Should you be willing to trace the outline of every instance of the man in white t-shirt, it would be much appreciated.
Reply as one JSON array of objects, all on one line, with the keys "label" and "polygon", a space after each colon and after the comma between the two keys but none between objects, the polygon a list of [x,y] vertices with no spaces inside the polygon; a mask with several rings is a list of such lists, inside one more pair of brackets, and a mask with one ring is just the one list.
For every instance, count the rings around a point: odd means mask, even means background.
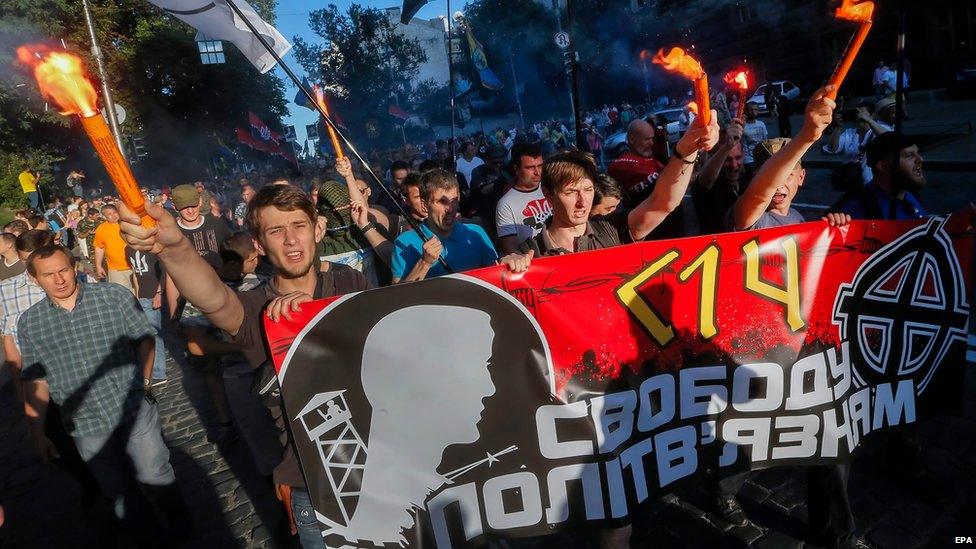
[{"label": "man in white t-shirt", "polygon": [[743,128],[742,145],[744,158],[743,159],[745,169],[748,174],[752,174],[754,165],[753,152],[757,145],[768,138],[768,131],[764,122],[758,119],[759,111],[758,103],[750,102],[746,104],[744,111],[745,119]]},{"label": "man in white t-shirt", "polygon": [[536,236],[544,227],[546,222],[552,214],[551,206],[543,194],[540,186],[542,175],[543,157],[541,147],[537,144],[519,143],[512,149],[511,160],[516,176],[515,183],[500,199],[496,208],[496,223],[499,240],[498,247],[502,256],[515,252],[521,243]]},{"label": "man in white t-shirt", "polygon": [[463,146],[462,155],[457,158],[456,165],[456,171],[464,176],[464,184],[465,188],[469,188],[471,183],[473,169],[485,163],[482,159],[476,156],[477,148],[473,142],[466,142]]}]

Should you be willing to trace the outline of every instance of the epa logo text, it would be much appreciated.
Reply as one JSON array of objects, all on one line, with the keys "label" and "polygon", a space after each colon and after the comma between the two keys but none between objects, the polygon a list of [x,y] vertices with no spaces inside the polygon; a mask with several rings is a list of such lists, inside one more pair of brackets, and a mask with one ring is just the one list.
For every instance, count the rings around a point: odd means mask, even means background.
[{"label": "epa logo text", "polygon": [[958,544],[973,544],[973,539],[972,537],[964,536],[959,536],[955,537],[955,543]]}]

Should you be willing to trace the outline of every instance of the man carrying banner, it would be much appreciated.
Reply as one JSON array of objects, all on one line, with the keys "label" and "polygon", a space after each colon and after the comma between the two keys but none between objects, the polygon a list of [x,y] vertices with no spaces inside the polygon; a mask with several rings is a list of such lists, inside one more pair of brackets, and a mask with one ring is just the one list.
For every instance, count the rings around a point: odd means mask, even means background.
[{"label": "man carrying banner", "polygon": [[457,179],[445,170],[433,170],[422,175],[420,192],[428,213],[427,218],[421,228],[427,240],[422,242],[416,231],[405,232],[396,238],[391,265],[394,283],[416,281],[448,273],[437,260],[442,256],[456,272],[494,265],[498,263],[505,264],[512,272],[523,272],[528,269],[533,254],[512,253],[500,258],[485,231],[478,225],[457,222],[460,199],[460,191]]},{"label": "man carrying banner", "polygon": [[[147,213],[155,219],[157,226],[148,230],[140,226],[140,219],[122,205],[123,236],[134,249],[155,253],[183,297],[201,311],[237,345],[253,368],[258,369],[268,361],[261,328],[263,309],[271,318],[287,317],[303,302],[365,289],[369,286],[363,275],[347,266],[331,264],[321,273],[315,269],[315,243],[322,233],[316,226],[316,209],[304,192],[292,185],[268,185],[257,192],[249,204],[247,223],[262,255],[266,256],[275,269],[275,275],[269,283],[245,292],[236,292],[223,283],[217,274],[183,234],[173,217],[160,207],[147,202]],[[304,547],[324,547],[313,509],[285,424],[279,401],[269,405],[278,428],[285,454],[273,474],[279,497],[285,504],[292,523],[292,532],[297,533]],[[267,380],[272,379],[273,373],[269,370]],[[254,374],[261,377],[262,369]]]},{"label": "man carrying banner", "polygon": [[[815,92],[807,106],[804,124],[795,139],[778,138],[765,140],[755,147],[754,155],[757,171],[751,184],[733,206],[729,216],[730,226],[737,231],[781,226],[805,222],[804,217],[791,204],[806,176],[799,161],[809,148],[818,141],[832,121],[835,104],[828,95],[833,86],[827,86]],[[819,543],[829,547],[850,548],[868,547],[866,543],[854,534],[855,523],[847,490],[849,466],[845,464],[808,467],[807,487],[808,523],[812,533]],[[746,472],[730,476],[718,482],[718,498],[720,511],[731,522],[745,522],[745,515],[734,496],[750,474]],[[850,223],[851,217],[844,213],[827,213],[823,219],[833,226],[843,226]]]},{"label": "man carrying banner", "polygon": [[[664,168],[651,194],[630,211],[622,209],[612,216],[590,218],[598,172],[592,155],[572,150],[560,152],[546,160],[543,165],[541,185],[544,194],[551,204],[553,212],[546,226],[538,235],[522,244],[521,249],[536,255],[558,255],[606,248],[639,241],[662,223],[681,201],[690,180],[699,151],[712,149],[718,140],[717,116],[713,114],[711,124],[704,128],[696,126],[687,131],[675,147],[675,155]],[[631,529],[628,518],[613,522],[613,527],[601,531],[601,547],[605,549],[630,547]]]}]

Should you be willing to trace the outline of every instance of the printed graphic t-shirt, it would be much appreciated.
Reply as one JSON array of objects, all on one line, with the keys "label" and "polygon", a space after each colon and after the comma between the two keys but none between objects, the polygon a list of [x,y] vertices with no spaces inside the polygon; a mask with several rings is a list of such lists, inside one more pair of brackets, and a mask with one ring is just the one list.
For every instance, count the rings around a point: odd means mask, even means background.
[{"label": "printed graphic t-shirt", "polygon": [[496,207],[496,224],[498,237],[517,235],[518,244],[533,238],[541,232],[552,213],[551,205],[542,193],[541,186],[537,186],[533,191],[521,191],[514,187],[508,190],[501,198]]}]

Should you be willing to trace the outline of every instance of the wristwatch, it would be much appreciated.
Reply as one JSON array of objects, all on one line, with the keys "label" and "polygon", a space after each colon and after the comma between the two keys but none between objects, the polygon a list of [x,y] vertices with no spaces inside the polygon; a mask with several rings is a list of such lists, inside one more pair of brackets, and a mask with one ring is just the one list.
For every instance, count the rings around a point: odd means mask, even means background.
[{"label": "wristwatch", "polygon": [[144,378],[144,388],[148,388],[150,386],[151,382],[151,380],[147,378]]}]

